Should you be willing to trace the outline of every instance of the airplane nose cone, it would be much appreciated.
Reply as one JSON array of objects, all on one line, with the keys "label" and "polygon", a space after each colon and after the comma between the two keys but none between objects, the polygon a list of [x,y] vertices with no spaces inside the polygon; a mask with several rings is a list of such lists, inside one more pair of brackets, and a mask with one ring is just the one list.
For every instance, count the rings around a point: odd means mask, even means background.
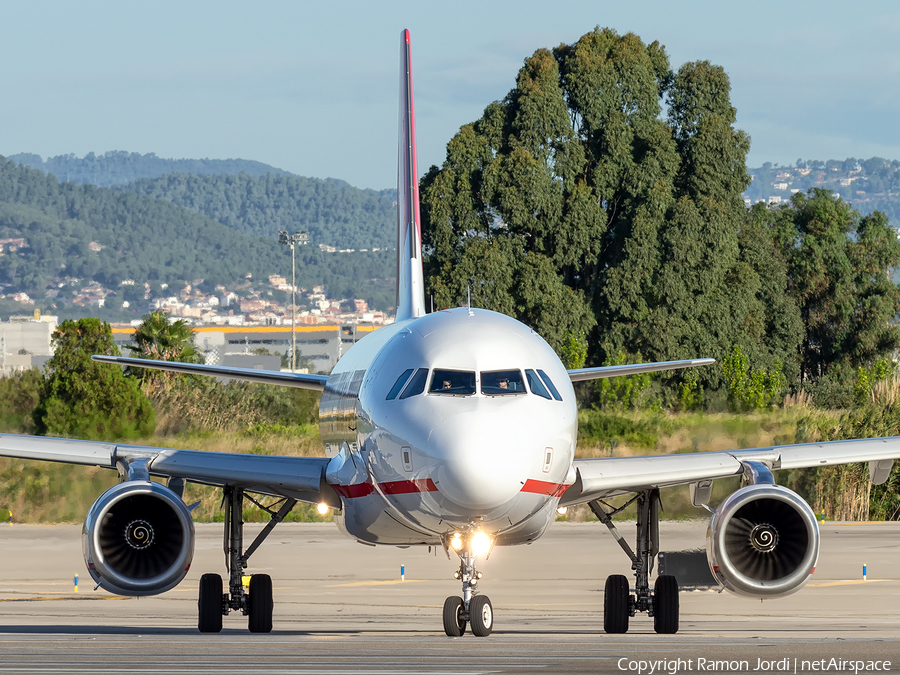
[{"label": "airplane nose cone", "polygon": [[435,429],[432,435],[433,444],[442,458],[438,486],[441,493],[455,504],[472,511],[484,511],[501,506],[515,497],[521,489],[526,477],[523,472],[527,470],[528,441],[521,432],[500,427],[496,422],[475,421],[469,418],[455,423],[451,420]]}]

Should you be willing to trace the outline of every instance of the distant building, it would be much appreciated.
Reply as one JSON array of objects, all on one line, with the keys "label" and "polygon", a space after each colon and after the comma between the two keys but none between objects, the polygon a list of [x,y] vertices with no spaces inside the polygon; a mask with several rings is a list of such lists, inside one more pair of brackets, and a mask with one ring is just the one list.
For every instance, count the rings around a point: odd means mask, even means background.
[{"label": "distant building", "polygon": [[[278,359],[278,365],[274,369],[280,369],[280,354],[289,354],[291,346],[291,326],[243,326],[235,325],[193,327],[196,347],[205,355],[206,364],[220,364],[230,362],[232,356],[249,356],[255,359],[261,358],[253,354],[254,349],[265,348],[277,356],[261,359]],[[298,316],[298,324],[295,329],[297,348],[303,360],[310,363],[312,372],[330,372],[341,356],[356,342],[378,328],[372,325],[335,324],[299,325],[302,319]],[[130,344],[135,328],[126,324],[112,327],[113,337],[119,346]],[[244,317],[222,317],[239,321]]]},{"label": "distant building", "polygon": [[52,336],[58,325],[58,317],[50,315],[41,315],[39,310],[35,310],[34,316],[11,316],[9,322],[0,322],[0,374],[5,376],[19,370],[27,370],[33,367],[40,367],[53,355]]}]

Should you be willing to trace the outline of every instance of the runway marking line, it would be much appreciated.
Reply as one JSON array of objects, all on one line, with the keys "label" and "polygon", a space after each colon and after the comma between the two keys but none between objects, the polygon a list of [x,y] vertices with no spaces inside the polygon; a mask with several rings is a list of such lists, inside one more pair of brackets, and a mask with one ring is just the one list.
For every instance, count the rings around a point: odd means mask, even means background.
[{"label": "runway marking line", "polygon": [[807,584],[807,587],[826,587],[839,586],[863,584],[880,583],[878,582],[893,581],[890,579],[870,579],[866,580],[860,579],[854,580],[845,580],[812,584]]},{"label": "runway marking line", "polygon": [[367,581],[333,585],[327,585],[326,588],[343,587],[358,587],[362,586],[385,585],[404,584],[421,582],[426,581],[422,579],[410,580],[401,580],[397,579],[394,580]]}]

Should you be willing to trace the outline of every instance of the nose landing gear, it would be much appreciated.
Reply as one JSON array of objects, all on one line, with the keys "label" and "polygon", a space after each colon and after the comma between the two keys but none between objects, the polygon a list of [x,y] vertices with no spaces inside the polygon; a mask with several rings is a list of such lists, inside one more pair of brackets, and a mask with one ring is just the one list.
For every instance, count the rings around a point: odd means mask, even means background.
[{"label": "nose landing gear", "polygon": [[493,625],[493,609],[489,598],[484,595],[477,595],[476,587],[483,574],[476,570],[475,561],[476,556],[470,542],[465,547],[457,550],[460,560],[460,568],[453,576],[462,582],[462,598],[453,595],[445,600],[443,608],[443,625],[446,634],[451,637],[459,637],[465,633],[467,625],[471,626],[472,633],[479,637],[485,637],[491,634]]}]

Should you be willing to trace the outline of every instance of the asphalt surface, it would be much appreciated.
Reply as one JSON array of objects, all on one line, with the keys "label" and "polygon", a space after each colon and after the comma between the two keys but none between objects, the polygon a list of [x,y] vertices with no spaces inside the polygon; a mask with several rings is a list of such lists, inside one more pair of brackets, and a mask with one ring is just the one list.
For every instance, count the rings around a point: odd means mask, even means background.
[{"label": "asphalt surface", "polygon": [[[628,635],[608,636],[602,630],[603,587],[607,574],[630,574],[630,563],[601,524],[556,523],[542,539],[530,546],[499,548],[479,568],[484,574],[479,590],[491,598],[495,614],[494,634],[487,638],[443,636],[440,614],[444,598],[461,590],[452,575],[458,565],[441,551],[367,547],[345,538],[330,524],[281,524],[251,560],[248,573],[261,572],[273,576],[276,602],[275,629],[270,635],[249,635],[242,615],[226,616],[222,634],[204,636],[196,632],[196,598],[199,576],[205,572],[225,573],[221,525],[198,525],[197,548],[190,574],[178,588],[155,598],[123,599],[92,589],[83,564],[79,526],[0,526],[4,573],[0,583],[0,673],[333,673],[450,673],[569,672],[573,673],[774,672],[900,672],[900,524],[827,524],[822,527],[822,548],[816,573],[808,586],[790,597],[763,603],[705,589],[681,592],[681,631],[672,637],[654,634],[651,618],[634,617]],[[705,523],[662,523],[661,536],[664,551],[697,548],[704,544]],[[259,528],[247,526],[248,543]],[[76,594],[72,583],[75,573],[81,582]],[[632,539],[633,527],[621,528]]]}]

